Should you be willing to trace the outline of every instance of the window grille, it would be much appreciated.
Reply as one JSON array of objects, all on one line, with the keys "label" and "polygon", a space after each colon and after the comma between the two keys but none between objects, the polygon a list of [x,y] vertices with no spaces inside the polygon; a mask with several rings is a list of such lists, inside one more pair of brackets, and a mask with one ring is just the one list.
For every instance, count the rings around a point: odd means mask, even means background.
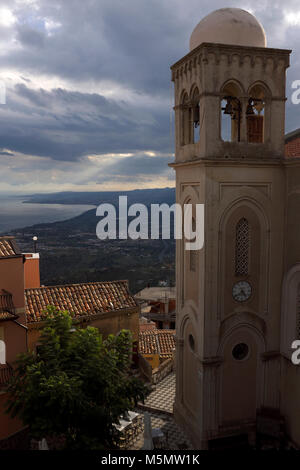
[{"label": "window grille", "polygon": [[248,275],[249,271],[249,260],[250,238],[250,229],[249,224],[247,219],[243,218],[237,223],[236,230],[236,237],[235,260],[235,276],[241,276]]}]

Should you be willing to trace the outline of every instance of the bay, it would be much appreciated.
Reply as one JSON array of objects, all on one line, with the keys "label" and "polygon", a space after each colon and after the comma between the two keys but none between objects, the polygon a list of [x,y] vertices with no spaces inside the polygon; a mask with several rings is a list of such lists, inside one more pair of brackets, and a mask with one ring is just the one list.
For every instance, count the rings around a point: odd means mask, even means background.
[{"label": "bay", "polygon": [[4,235],[11,230],[30,226],[41,223],[46,223],[66,220],[81,214],[93,208],[95,206],[87,205],[49,204],[23,203],[26,198],[23,196],[14,196],[0,195],[0,234]]}]

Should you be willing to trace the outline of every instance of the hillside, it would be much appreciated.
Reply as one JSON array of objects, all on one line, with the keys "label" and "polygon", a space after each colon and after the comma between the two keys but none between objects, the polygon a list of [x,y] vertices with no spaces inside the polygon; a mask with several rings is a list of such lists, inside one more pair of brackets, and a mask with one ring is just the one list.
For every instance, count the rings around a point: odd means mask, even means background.
[{"label": "hillside", "polygon": [[24,202],[27,203],[54,204],[80,204],[95,205],[97,206],[101,203],[110,203],[115,205],[118,204],[118,200],[119,196],[128,196],[128,204],[141,203],[148,205],[152,203],[160,204],[162,203],[173,204],[175,201],[175,188],[159,188],[157,189],[142,189],[127,191],[113,191],[91,192],[64,192],[45,194],[37,194],[29,195],[24,197]]},{"label": "hillside", "polygon": [[[23,251],[32,251],[33,247],[32,236],[38,236],[38,249],[40,253],[41,279],[42,284],[48,285],[119,279],[129,279],[131,291],[136,292],[149,284],[156,285],[161,281],[166,281],[174,286],[175,256],[175,240],[99,240],[96,235],[96,226],[100,219],[96,214],[96,207],[70,220],[45,224],[39,224],[14,231],[10,234],[15,235]],[[134,200],[133,191],[128,197],[131,201],[143,203],[148,206],[152,203],[174,203],[175,195],[173,190],[146,190],[142,190],[138,195],[138,199]],[[110,201],[117,200],[120,193],[110,193]],[[108,202],[108,196],[101,195],[101,201]],[[69,201],[70,193],[62,198]],[[61,195],[57,195],[57,200],[53,196],[53,201],[57,202]],[[93,197],[100,197],[97,192]],[[77,199],[78,193],[74,193]],[[89,205],[92,199],[89,193],[90,200]]]}]

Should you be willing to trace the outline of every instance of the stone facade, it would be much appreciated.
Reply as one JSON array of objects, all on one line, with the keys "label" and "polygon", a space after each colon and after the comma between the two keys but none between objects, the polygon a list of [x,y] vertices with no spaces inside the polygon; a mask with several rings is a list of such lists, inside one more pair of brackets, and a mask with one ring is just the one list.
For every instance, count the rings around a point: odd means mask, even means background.
[{"label": "stone facade", "polygon": [[[300,270],[300,227],[299,220],[300,198],[300,158],[286,159],[284,155],[284,142],[286,70],[289,65],[290,50],[222,44],[202,43],[171,67],[175,90],[176,149],[174,168],[176,172],[176,201],[180,204],[205,204],[205,242],[202,250],[192,253],[184,249],[185,240],[177,240],[176,255],[177,316],[176,321],[177,346],[175,417],[190,435],[196,448],[207,448],[213,439],[242,434],[252,435],[256,432],[257,416],[268,409],[284,417],[289,438],[300,445],[300,415],[296,410],[300,387],[300,369],[291,363],[291,342],[299,336]],[[223,115],[230,114],[231,133],[227,139],[222,138]]]}]

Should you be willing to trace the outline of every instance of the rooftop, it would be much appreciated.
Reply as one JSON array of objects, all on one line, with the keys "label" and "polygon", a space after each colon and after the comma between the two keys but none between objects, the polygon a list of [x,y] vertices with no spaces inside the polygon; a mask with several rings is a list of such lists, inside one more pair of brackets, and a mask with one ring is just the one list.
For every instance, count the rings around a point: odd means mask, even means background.
[{"label": "rooftop", "polygon": [[13,301],[12,295],[8,292],[6,290],[0,289],[0,321],[14,320],[18,318],[18,315],[16,315],[14,306]]},{"label": "rooftop", "polygon": [[27,323],[39,322],[45,320],[47,314],[45,311],[49,305],[54,306],[61,310],[67,310],[77,318],[118,311],[131,308],[136,308],[137,304],[129,292],[127,281],[114,281],[110,282],[100,282],[76,284],[52,286],[43,287],[31,289],[25,289],[26,309]]},{"label": "rooftop", "polygon": [[171,357],[176,346],[175,343],[175,330],[160,330],[152,330],[140,332],[139,337],[139,350],[141,354],[159,354],[160,357],[165,359]]},{"label": "rooftop", "polygon": [[19,256],[21,253],[18,246],[15,241],[14,237],[10,237],[6,236],[4,237],[0,237],[0,258],[5,258],[10,257]]},{"label": "rooftop", "polygon": [[297,129],[296,129],[286,134],[285,135],[285,143],[289,142],[290,141],[300,137],[300,128],[299,128]]},{"label": "rooftop", "polygon": [[174,299],[176,298],[176,288],[174,287],[147,287],[140,291],[135,295],[136,300],[151,301]]},{"label": "rooftop", "polygon": [[285,157],[287,158],[300,157],[300,128],[299,128],[285,135]]}]

